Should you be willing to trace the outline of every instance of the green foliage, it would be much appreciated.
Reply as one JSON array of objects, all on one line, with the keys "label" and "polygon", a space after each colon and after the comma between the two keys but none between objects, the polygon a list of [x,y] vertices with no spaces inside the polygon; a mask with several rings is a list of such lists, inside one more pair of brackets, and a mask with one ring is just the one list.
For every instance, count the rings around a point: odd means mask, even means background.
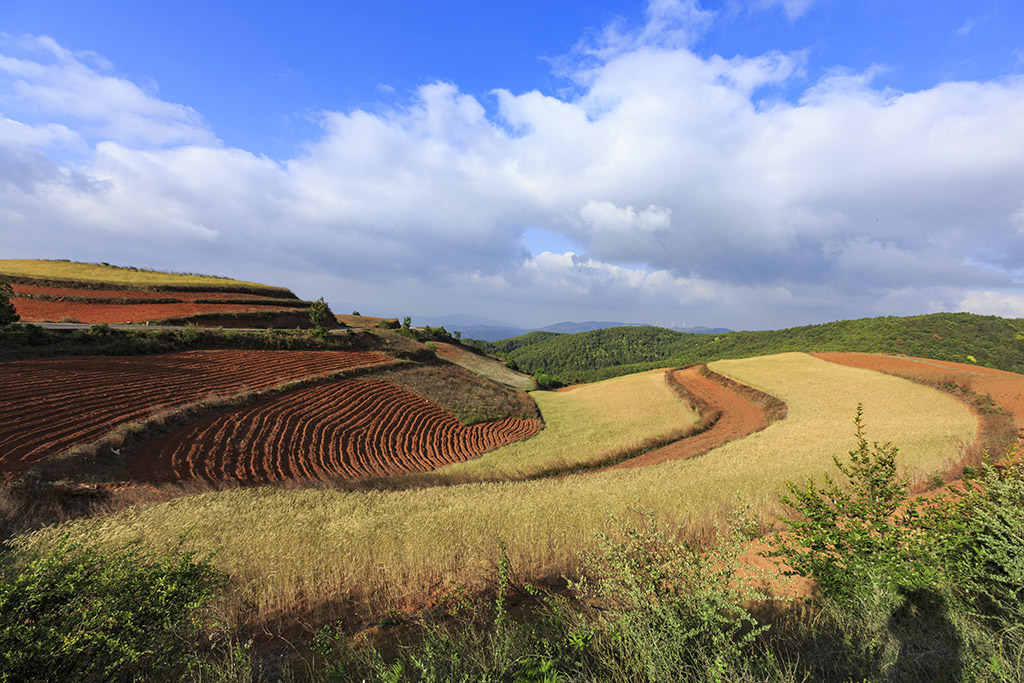
[{"label": "green foliage", "polygon": [[869,445],[865,435],[862,410],[858,405],[855,421],[857,448],[849,452],[848,463],[834,457],[835,465],[846,481],[840,484],[827,474],[820,490],[811,480],[801,487],[791,482],[787,486],[789,493],[780,500],[798,513],[798,517],[785,520],[787,532],[779,536],[779,553],[797,571],[818,581],[825,593],[841,600],[851,600],[864,595],[880,585],[887,589],[924,587],[934,581],[934,558],[927,553],[920,534],[911,524],[917,508],[901,510],[909,487],[908,481],[899,475],[897,459],[898,448],[887,443]]},{"label": "green foliage", "polygon": [[959,313],[940,313],[900,318],[888,317],[843,321],[771,331],[748,331],[711,335],[679,332],[655,327],[617,327],[576,334],[536,332],[510,339],[483,344],[483,350],[514,362],[522,371],[532,374],[541,370],[569,382],[594,381],[654,368],[794,351],[853,351],[891,353],[967,363],[972,357],[979,365],[1024,373],[1024,320]]},{"label": "green foliage", "polygon": [[543,390],[553,390],[565,386],[562,382],[556,378],[552,377],[542,371],[536,373],[534,377],[539,388]]},{"label": "green foliage", "polygon": [[407,330],[411,328],[411,316],[405,316],[402,321],[401,326],[402,329]]},{"label": "green foliage", "polygon": [[20,318],[10,300],[14,294],[12,287],[4,280],[0,280],[0,326],[17,322]]},{"label": "green foliage", "polygon": [[753,588],[751,578],[738,572],[742,544],[750,535],[750,522],[742,507],[732,517],[727,533],[709,548],[692,539],[676,539],[647,512],[643,524],[632,525],[616,519],[617,534],[600,534],[597,553],[589,557],[585,574],[593,577],[574,586],[580,596],[591,600],[602,609],[592,650],[604,663],[608,680],[715,680],[727,671],[741,668],[743,658],[758,635],[765,630],[746,608],[747,601],[764,595]]},{"label": "green foliage", "polygon": [[47,551],[38,552],[14,564],[8,555],[0,579],[0,681],[53,680],[114,681],[149,680],[158,676],[182,676],[196,661],[204,612],[221,580],[208,558],[197,558],[179,546],[162,555],[142,552],[135,543],[104,551],[64,541]]},{"label": "green foliage", "polygon": [[106,323],[96,323],[91,325],[90,324],[89,333],[95,335],[109,335],[113,329]]},{"label": "green foliage", "polygon": [[311,303],[309,310],[309,317],[312,324],[314,325],[315,333],[321,336],[326,336],[328,329],[334,326],[334,316],[325,300],[322,297]]}]

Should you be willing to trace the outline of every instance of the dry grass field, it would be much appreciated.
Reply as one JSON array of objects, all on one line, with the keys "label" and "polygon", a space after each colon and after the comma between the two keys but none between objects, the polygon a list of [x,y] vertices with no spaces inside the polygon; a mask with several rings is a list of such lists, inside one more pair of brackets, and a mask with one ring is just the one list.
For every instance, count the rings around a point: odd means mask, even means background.
[{"label": "dry grass field", "polygon": [[273,289],[281,289],[266,285],[220,277],[192,274],[170,273],[96,264],[36,259],[0,259],[0,274],[37,278],[43,280],[59,280],[97,282],[136,286],[159,285],[186,285],[239,286]]},{"label": "dry grass field", "polygon": [[[15,540],[23,546],[51,543],[64,534],[97,542],[140,539],[159,548],[187,533],[190,545],[215,553],[215,563],[231,575],[231,589],[220,606],[228,619],[273,619],[296,611],[323,617],[341,613],[336,606],[352,599],[382,606],[420,604],[460,585],[477,588],[494,570],[502,540],[518,576],[528,580],[559,572],[574,573],[580,551],[592,545],[594,533],[608,526],[609,515],[627,515],[632,506],[650,507],[663,522],[691,528],[712,524],[742,495],[763,518],[778,514],[777,495],[786,480],[800,480],[832,470],[832,457],[855,447],[852,422],[857,402],[863,402],[868,439],[896,442],[912,477],[939,468],[975,435],[977,420],[967,408],[945,394],[896,377],[827,363],[799,353],[714,364],[714,369],[784,399],[789,404],[789,418],[698,458],[652,466],[522,482],[478,483],[396,491],[349,492],[330,490],[241,489],[203,494],[47,529]],[[609,424],[621,404],[604,397],[566,418],[586,422],[604,408]],[[508,452],[491,460],[504,467]],[[592,388],[582,386],[563,397]]]},{"label": "dry grass field", "polygon": [[503,447],[476,459],[444,468],[438,473],[456,480],[462,477],[493,480],[520,479],[545,471],[562,470],[576,466],[606,462],[621,454],[634,451],[647,443],[677,436],[696,425],[699,420],[698,414],[677,397],[666,382],[666,370],[655,370],[555,392],[539,391],[531,393],[546,423],[545,429],[532,438]]}]

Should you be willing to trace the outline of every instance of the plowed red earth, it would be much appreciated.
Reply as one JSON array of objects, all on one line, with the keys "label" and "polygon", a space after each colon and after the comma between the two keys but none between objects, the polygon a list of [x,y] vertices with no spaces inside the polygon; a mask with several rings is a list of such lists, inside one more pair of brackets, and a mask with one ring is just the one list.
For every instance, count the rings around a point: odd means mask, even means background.
[{"label": "plowed red earth", "polygon": [[[11,298],[17,312],[24,322],[56,322],[72,320],[84,323],[132,323],[183,317],[206,313],[262,313],[271,310],[266,306],[253,306],[233,304],[204,304],[188,303],[166,304],[98,304],[69,301],[53,301],[17,298]],[[288,309],[288,313],[294,313],[293,309]]]},{"label": "plowed red earth", "polygon": [[616,465],[615,469],[653,465],[672,460],[679,460],[701,455],[721,445],[765,428],[769,422],[763,408],[744,396],[702,374],[703,365],[675,370],[674,377],[679,384],[698,399],[704,401],[710,410],[720,412],[720,417],[710,428],[703,432],[650,451]]},{"label": "plowed red earth", "polygon": [[369,352],[331,351],[207,350],[158,355],[130,357],[83,357],[16,361],[0,363],[0,479],[75,445],[95,441],[120,424],[141,419],[167,409],[178,407],[215,395],[230,395],[269,388],[284,382],[387,361],[385,357]]},{"label": "plowed red earth", "polygon": [[70,288],[62,288],[20,284],[13,284],[12,288],[16,297],[20,295],[47,295],[61,297],[89,297],[119,299],[178,299],[182,301],[189,302],[199,299],[223,300],[228,299],[243,299],[262,300],[274,297],[266,297],[258,294],[193,291],[161,291],[94,289],[82,288],[78,289]]},{"label": "plowed red earth", "polygon": [[879,371],[908,378],[941,382],[952,381],[965,386],[978,393],[989,395],[998,406],[1013,413],[1018,425],[1024,424],[1024,375],[1005,371],[952,362],[906,357],[896,357],[863,353],[845,352],[815,353],[813,355],[824,360],[848,366]]},{"label": "plowed red earth", "polygon": [[440,407],[396,385],[373,379],[345,379],[328,384],[298,389],[250,406],[194,423],[140,446],[129,455],[129,470],[134,480],[163,481],[195,478],[262,483],[293,479],[359,478],[425,471],[474,457],[505,444],[534,434],[540,426],[536,420],[512,418],[467,427]]}]

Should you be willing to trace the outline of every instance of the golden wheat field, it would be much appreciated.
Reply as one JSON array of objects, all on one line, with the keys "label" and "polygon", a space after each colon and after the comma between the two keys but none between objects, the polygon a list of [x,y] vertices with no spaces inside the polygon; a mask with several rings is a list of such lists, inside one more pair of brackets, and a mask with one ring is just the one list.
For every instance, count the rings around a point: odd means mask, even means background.
[{"label": "golden wheat field", "polygon": [[[869,439],[896,442],[911,476],[924,474],[955,458],[960,446],[974,437],[978,421],[965,406],[936,390],[875,372],[834,365],[799,353],[714,364],[714,369],[786,400],[790,417],[755,434],[689,461],[523,482],[478,483],[391,492],[348,492],[325,490],[240,489],[199,495],[52,528],[17,539],[22,547],[49,543],[63,534],[99,543],[140,538],[158,548],[187,533],[189,546],[216,553],[214,562],[233,578],[221,608],[229,619],[255,611],[265,619],[299,604],[311,609],[347,598],[388,601],[413,600],[454,585],[478,586],[494,568],[502,541],[519,576],[528,580],[555,572],[574,572],[580,553],[607,524],[610,515],[625,515],[634,505],[652,509],[660,520],[687,528],[713,523],[741,494],[761,517],[779,514],[777,496],[787,480],[800,480],[832,470],[832,457],[855,447],[852,422],[857,403],[862,401]],[[615,411],[613,401],[594,405]]]},{"label": "golden wheat field", "polygon": [[142,286],[151,285],[175,285],[184,286],[195,285],[244,286],[263,288],[276,290],[281,288],[249,282],[214,276],[153,271],[98,264],[34,259],[0,259],[0,273],[16,276],[37,278],[47,280],[69,280]]},{"label": "golden wheat field", "polygon": [[679,435],[697,424],[699,417],[695,411],[677,397],[666,382],[666,370],[657,370],[575,387],[567,391],[536,391],[531,393],[545,421],[547,427],[532,438],[510,444],[470,461],[454,464],[438,471],[442,476],[480,478],[496,480],[528,477],[538,472],[570,468],[577,465],[604,462],[622,453],[634,451],[646,442],[663,440]]}]

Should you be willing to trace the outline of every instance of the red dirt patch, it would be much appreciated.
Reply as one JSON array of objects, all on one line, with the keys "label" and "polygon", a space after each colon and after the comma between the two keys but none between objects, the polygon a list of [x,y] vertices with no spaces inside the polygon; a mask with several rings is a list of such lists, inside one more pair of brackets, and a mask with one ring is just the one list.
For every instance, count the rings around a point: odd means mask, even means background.
[{"label": "red dirt patch", "polygon": [[730,386],[725,385],[703,374],[705,365],[674,370],[674,379],[702,405],[702,411],[719,413],[718,419],[706,430],[618,464],[615,468],[625,468],[652,465],[672,460],[678,460],[699,456],[721,445],[765,428],[769,422],[768,415],[762,407]]},{"label": "red dirt patch", "polygon": [[385,362],[390,359],[370,352],[332,351],[206,350],[148,356],[122,357],[83,357],[13,361],[0,364],[0,457],[0,480],[76,445],[96,441],[118,425],[141,419],[215,395],[228,396],[250,391],[266,389],[288,381],[330,373],[354,367]]},{"label": "red dirt patch", "polygon": [[182,302],[193,302],[199,299],[226,300],[248,300],[257,301],[276,300],[271,297],[248,293],[234,293],[199,291],[163,291],[120,289],[81,289],[23,284],[16,284],[11,285],[15,294],[15,298],[36,295],[59,297],[83,297],[113,299],[176,299]]},{"label": "red dirt patch", "polygon": [[140,446],[129,455],[129,470],[134,480],[163,481],[195,478],[263,483],[294,479],[362,478],[427,471],[447,464],[464,461],[505,444],[534,434],[539,428],[538,420],[511,418],[469,426],[462,425],[451,413],[401,387],[375,379],[344,379],[337,382],[298,389],[264,401],[190,424]]},{"label": "red dirt patch", "polygon": [[[232,304],[167,303],[161,304],[106,304],[12,298],[12,302],[24,322],[57,322],[70,319],[83,323],[134,323],[184,317],[207,313],[253,313],[260,314],[273,310],[266,307]],[[282,312],[294,313],[294,309],[287,309]],[[167,293],[162,293],[163,298],[167,298]]]}]

